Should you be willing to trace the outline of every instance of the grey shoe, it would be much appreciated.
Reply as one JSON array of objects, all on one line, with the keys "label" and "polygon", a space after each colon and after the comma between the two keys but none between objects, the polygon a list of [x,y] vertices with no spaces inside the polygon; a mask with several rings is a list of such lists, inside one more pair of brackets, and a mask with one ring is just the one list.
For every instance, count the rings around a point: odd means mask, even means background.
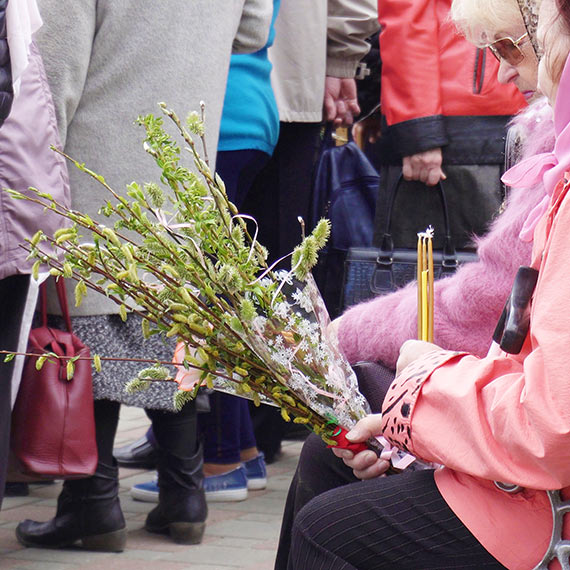
[{"label": "grey shoe", "polygon": [[122,447],[113,450],[113,454],[120,467],[147,469],[156,469],[157,465],[158,455],[157,451],[146,435],[141,438]]}]

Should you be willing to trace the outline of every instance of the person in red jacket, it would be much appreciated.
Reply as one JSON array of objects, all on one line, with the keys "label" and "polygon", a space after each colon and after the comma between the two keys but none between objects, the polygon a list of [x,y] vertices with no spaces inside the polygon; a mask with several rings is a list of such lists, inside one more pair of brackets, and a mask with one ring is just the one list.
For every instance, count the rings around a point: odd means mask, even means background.
[{"label": "person in red jacket", "polygon": [[[512,85],[501,85],[497,80],[498,63],[488,50],[476,48],[457,32],[449,17],[451,0],[418,0],[411,2],[396,0],[379,0],[380,48],[383,63],[381,81],[382,136],[379,141],[382,177],[376,224],[377,244],[385,226],[385,200],[401,171],[405,180],[397,197],[392,225],[395,244],[401,247],[415,247],[418,232],[430,224],[436,229],[436,247],[441,247],[442,219],[439,211],[434,211],[431,193],[423,184],[432,186],[444,180],[451,215],[452,237],[456,247],[469,247],[472,234],[482,235],[503,200],[500,174],[503,170],[505,126],[510,117],[525,106],[525,97]],[[414,215],[410,211],[409,204],[414,204]],[[416,217],[415,211],[428,213]]]}]

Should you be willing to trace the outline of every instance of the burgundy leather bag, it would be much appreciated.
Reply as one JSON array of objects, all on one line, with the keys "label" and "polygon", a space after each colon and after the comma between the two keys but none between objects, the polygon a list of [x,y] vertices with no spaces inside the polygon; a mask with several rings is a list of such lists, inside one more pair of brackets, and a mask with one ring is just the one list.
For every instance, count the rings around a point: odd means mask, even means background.
[{"label": "burgundy leather bag", "polygon": [[[31,330],[27,352],[36,355],[26,357],[20,387],[12,414],[11,437],[12,467],[25,476],[50,479],[66,479],[86,477],[94,473],[97,461],[93,404],[92,373],[89,349],[73,334],[63,279],[59,279],[56,288],[67,331],[47,327],[46,290],[45,282],[40,288],[40,307],[42,318],[42,326]],[[52,352],[66,359],[48,358],[40,369],[36,368],[38,357],[48,352]],[[67,362],[76,356],[88,358],[84,360],[79,359],[74,362],[74,371],[71,379],[67,379]]]}]

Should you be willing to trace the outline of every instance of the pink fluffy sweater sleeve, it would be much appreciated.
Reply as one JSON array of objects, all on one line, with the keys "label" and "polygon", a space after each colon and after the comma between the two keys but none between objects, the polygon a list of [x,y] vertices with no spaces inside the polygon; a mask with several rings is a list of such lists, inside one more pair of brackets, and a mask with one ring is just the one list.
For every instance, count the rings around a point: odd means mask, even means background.
[{"label": "pink fluffy sweater sleeve", "polygon": [[[506,209],[494,222],[489,232],[477,240],[478,262],[463,265],[453,276],[438,280],[435,285],[434,324],[434,342],[443,348],[469,352],[482,357],[486,354],[490,345],[494,329],[512,285],[518,266],[529,264],[532,244],[521,242],[519,235],[523,223],[532,209],[544,196],[543,185],[530,189],[512,189]],[[360,304],[347,310],[341,317],[338,333],[341,348],[351,363],[363,360],[379,361],[394,369],[402,342],[417,337],[417,296],[415,282],[398,291]],[[540,130],[553,128],[549,121],[545,121]]]}]

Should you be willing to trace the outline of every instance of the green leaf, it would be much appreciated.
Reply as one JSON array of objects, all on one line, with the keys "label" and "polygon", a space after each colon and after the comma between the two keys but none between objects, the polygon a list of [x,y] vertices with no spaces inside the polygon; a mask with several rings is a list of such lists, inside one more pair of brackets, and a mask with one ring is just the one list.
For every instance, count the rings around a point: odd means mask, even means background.
[{"label": "green leaf", "polygon": [[23,200],[27,200],[28,199],[23,193],[10,189],[5,188],[7,189],[4,189],[10,196],[13,199]]},{"label": "green leaf", "polygon": [[74,291],[75,297],[75,306],[78,307],[81,305],[82,301],[87,294],[87,287],[84,281],[80,280],[77,284]]},{"label": "green leaf", "polygon": [[71,359],[67,361],[66,368],[66,377],[68,381],[72,380],[75,370],[75,363],[73,359]]},{"label": "green leaf", "polygon": [[41,370],[44,364],[47,359],[47,355],[42,355],[37,358],[35,365],[36,370]]},{"label": "green leaf", "polygon": [[147,318],[143,318],[141,324],[142,333],[144,338],[146,339],[150,338],[151,335],[150,326],[149,320]]},{"label": "green leaf", "polygon": [[174,407],[176,411],[180,411],[186,403],[193,399],[193,392],[178,390],[174,395]]},{"label": "green leaf", "polygon": [[43,234],[42,230],[38,230],[31,239],[30,242],[31,245],[35,247],[37,245],[44,234]]},{"label": "green leaf", "polygon": [[39,277],[39,270],[41,265],[41,261],[40,260],[36,260],[38,261],[35,261],[32,267],[32,273],[33,279],[37,281]]}]

